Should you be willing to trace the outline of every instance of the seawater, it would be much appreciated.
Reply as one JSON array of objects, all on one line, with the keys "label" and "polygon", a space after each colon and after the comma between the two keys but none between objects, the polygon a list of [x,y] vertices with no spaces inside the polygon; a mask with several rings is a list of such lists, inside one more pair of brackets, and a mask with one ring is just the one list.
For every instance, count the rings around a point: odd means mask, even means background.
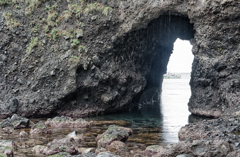
[{"label": "seawater", "polygon": [[[96,139],[97,135],[102,134],[110,125],[114,124],[126,127],[130,127],[133,131],[133,135],[126,141],[129,151],[127,156],[135,156],[131,155],[130,151],[138,149],[143,150],[150,145],[159,145],[167,147],[174,143],[178,143],[178,132],[180,128],[189,123],[198,121],[204,119],[204,118],[192,115],[188,112],[188,108],[187,104],[191,95],[189,83],[190,79],[190,74],[181,74],[183,78],[179,79],[164,79],[162,85],[162,92],[158,94],[161,99],[159,103],[158,102],[159,107],[154,108],[154,111],[148,110],[151,113],[141,112],[127,112],[122,113],[107,115],[103,115],[84,119],[89,120],[94,120],[95,124],[93,127],[85,129],[77,128],[64,128],[58,129],[50,128],[52,132],[52,135],[35,136],[31,136],[25,139],[19,138],[19,131],[24,130],[29,133],[30,129],[22,129],[18,130],[13,134],[1,135],[3,140],[13,140],[18,146],[18,150],[14,153],[18,155],[16,156],[22,157],[24,156],[31,157],[42,156],[34,154],[31,150],[35,145],[45,145],[55,139],[64,138],[68,134],[74,131],[84,134],[84,141],[80,147],[85,147],[87,148],[92,147],[96,148],[97,144]],[[30,119],[35,123],[41,120],[46,122],[46,119]],[[159,112],[159,114],[155,113]]]},{"label": "seawater", "polygon": [[[156,112],[159,112],[160,117],[148,116],[152,114],[150,113],[145,114],[131,112],[127,113],[120,113],[116,114],[106,115],[90,118],[92,120],[97,120],[101,121],[106,120],[123,120],[129,122],[127,126],[133,129],[133,138],[139,138],[139,142],[144,144],[147,146],[153,144],[155,144],[169,147],[170,145],[179,141],[178,137],[178,133],[181,128],[187,124],[205,119],[205,117],[201,117],[192,115],[188,110],[188,103],[191,95],[190,84],[189,86],[190,78],[190,73],[181,73],[181,79],[164,79],[162,85],[162,90],[159,95],[161,100],[158,105],[160,105],[159,111],[152,111],[156,116]],[[142,134],[145,137],[141,137]]]}]

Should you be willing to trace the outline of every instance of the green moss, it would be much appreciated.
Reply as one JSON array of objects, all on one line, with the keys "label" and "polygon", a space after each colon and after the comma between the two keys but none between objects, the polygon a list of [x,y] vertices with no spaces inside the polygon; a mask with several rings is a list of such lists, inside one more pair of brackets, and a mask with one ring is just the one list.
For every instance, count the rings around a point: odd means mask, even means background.
[{"label": "green moss", "polygon": [[54,28],[53,28],[51,32],[52,36],[54,41],[56,41],[57,35],[58,30]]},{"label": "green moss", "polygon": [[31,53],[31,50],[38,45],[38,37],[37,37],[33,39],[32,39],[29,45],[29,48],[28,46],[26,52],[29,53]]},{"label": "green moss", "polygon": [[35,124],[31,127],[33,128],[44,129],[48,128],[43,124],[42,124],[36,123],[38,124]]},{"label": "green moss", "polygon": [[160,146],[158,145],[154,145],[146,147],[149,149],[154,149],[154,150],[158,148]]},{"label": "green moss", "polygon": [[4,154],[0,153],[0,157],[8,157]]},{"label": "green moss", "polygon": [[73,46],[73,47],[78,45],[79,44],[81,43],[77,40],[79,39],[73,39],[71,46]]},{"label": "green moss", "polygon": [[104,7],[103,12],[102,10],[102,14],[105,14],[103,15],[108,16],[110,12],[111,13],[112,12],[112,8],[110,7]]},{"label": "green moss", "polygon": [[68,155],[70,155],[70,154],[66,152],[62,152],[64,153],[61,153],[49,156],[47,157],[60,157]]},{"label": "green moss", "polygon": [[73,56],[72,54],[71,58],[75,59],[79,59],[78,58],[77,56]]},{"label": "green moss", "polygon": [[58,18],[56,17],[58,17],[58,13],[55,11],[50,11],[52,12],[48,12],[47,23],[48,25],[54,27],[56,24],[56,22],[51,20]]},{"label": "green moss", "polygon": [[25,0],[25,3],[30,5],[25,9],[25,15],[30,15],[38,6],[42,4],[42,2],[46,1],[44,0]]},{"label": "green moss", "polygon": [[20,23],[15,20],[12,16],[12,13],[10,13],[4,12],[3,15],[5,19],[7,22],[8,23],[6,23],[9,28],[11,29],[16,27],[20,25]]},{"label": "green moss", "polygon": [[8,5],[9,3],[9,1],[7,0],[0,0],[0,6],[4,5]]}]

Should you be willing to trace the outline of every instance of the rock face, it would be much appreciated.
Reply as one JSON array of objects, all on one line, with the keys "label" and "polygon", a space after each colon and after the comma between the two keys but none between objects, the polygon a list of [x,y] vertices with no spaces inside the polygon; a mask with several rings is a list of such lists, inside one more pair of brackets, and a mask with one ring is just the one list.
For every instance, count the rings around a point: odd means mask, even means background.
[{"label": "rock face", "polygon": [[209,140],[218,140],[227,141],[232,145],[231,147],[235,149],[233,150],[239,150],[240,146],[239,142],[240,138],[238,135],[240,132],[240,128],[239,123],[240,119],[235,117],[236,118],[220,118],[215,120],[211,120],[200,122],[199,123],[186,125],[186,126],[181,128],[179,132],[179,138],[181,141],[188,140],[204,140],[208,141]]},{"label": "rock face", "polygon": [[192,41],[194,58],[191,79],[191,86],[192,94],[189,104],[189,110],[195,114],[218,117],[224,114],[240,115],[240,104],[239,51],[239,27],[240,5],[238,0],[160,0],[145,0],[141,1],[121,0],[95,0],[84,3],[69,1],[36,1],[36,4],[20,3],[16,1],[7,0],[0,4],[0,37],[0,118],[10,116],[16,113],[22,116],[39,116],[53,114],[80,117],[118,111],[135,107],[129,104],[133,99],[138,101],[144,91],[153,88],[160,87],[162,76],[166,71],[166,67],[173,48],[173,42],[178,38]]}]

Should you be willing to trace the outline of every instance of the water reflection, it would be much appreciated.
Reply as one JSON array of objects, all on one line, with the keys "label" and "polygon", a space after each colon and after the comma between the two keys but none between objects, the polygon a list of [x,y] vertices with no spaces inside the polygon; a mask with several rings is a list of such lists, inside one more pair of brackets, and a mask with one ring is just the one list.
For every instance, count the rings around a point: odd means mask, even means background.
[{"label": "water reflection", "polygon": [[191,114],[189,113],[187,104],[191,95],[191,92],[189,84],[190,78],[190,74],[186,73],[187,74],[181,74],[182,79],[165,79],[163,80],[161,97],[161,109],[163,117],[163,138],[165,143],[169,144],[178,142],[178,133],[179,129],[187,124],[188,124],[188,116]]},{"label": "water reflection", "polygon": [[142,93],[139,103],[139,108],[143,116],[148,117],[153,117],[157,118],[162,119],[162,116],[160,108],[160,101],[161,101],[160,97],[160,93],[158,88],[151,88],[147,90]]}]

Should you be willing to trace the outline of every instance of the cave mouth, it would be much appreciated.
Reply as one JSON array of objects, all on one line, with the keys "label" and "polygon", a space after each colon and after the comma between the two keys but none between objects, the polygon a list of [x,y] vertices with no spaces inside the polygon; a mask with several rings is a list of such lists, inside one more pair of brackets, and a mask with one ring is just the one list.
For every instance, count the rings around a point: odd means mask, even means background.
[{"label": "cave mouth", "polygon": [[[146,38],[139,42],[146,42],[147,45],[151,45],[142,52],[144,57],[142,65],[142,69],[144,69],[143,73],[146,77],[146,85],[144,89],[139,94],[135,96],[134,100],[138,102],[137,108],[141,111],[141,113],[147,116],[156,117],[162,117],[161,108],[161,96],[162,90],[163,76],[167,71],[167,66],[169,62],[170,57],[173,52],[174,43],[178,39],[190,41],[194,38],[194,28],[187,17],[179,15],[171,15],[162,15],[158,18],[149,23],[148,27],[146,29],[147,34]],[[184,48],[184,45],[181,46]]]}]

